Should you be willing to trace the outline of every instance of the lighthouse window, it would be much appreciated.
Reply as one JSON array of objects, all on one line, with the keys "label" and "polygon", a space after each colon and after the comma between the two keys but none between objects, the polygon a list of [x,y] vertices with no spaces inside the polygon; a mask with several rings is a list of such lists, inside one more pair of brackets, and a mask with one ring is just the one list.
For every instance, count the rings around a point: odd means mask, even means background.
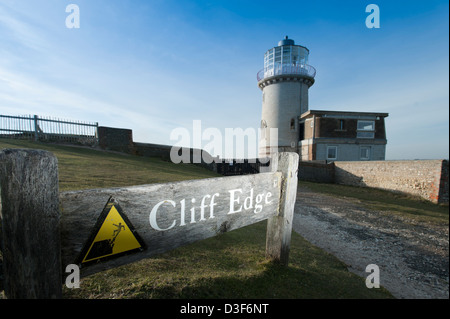
[{"label": "lighthouse window", "polygon": [[295,119],[291,119],[290,123],[290,127],[291,131],[295,131],[296,127],[295,126]]},{"label": "lighthouse window", "polygon": [[267,128],[267,124],[265,120],[262,120],[261,123],[261,128]]}]

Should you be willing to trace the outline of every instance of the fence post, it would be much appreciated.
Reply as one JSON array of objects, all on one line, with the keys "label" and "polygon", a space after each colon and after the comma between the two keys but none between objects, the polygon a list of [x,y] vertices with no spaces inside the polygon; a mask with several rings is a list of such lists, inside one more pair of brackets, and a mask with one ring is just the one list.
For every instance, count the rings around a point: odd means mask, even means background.
[{"label": "fence post", "polygon": [[36,115],[34,115],[34,133],[35,141],[38,141],[39,136],[37,135],[39,134],[38,129],[38,116]]},{"label": "fence post", "polygon": [[95,124],[96,124],[95,129],[95,137],[96,141],[95,145],[98,146],[100,143],[99,129],[99,125],[97,121]]},{"label": "fence post", "polygon": [[272,169],[282,173],[282,181],[280,199],[279,210],[277,215],[268,219],[267,223],[266,246],[266,256],[286,266],[288,265],[292,228],[292,223],[296,198],[298,180],[297,176],[299,157],[298,153],[279,153],[273,156],[271,160]]},{"label": "fence post", "polygon": [[0,152],[0,174],[2,221],[2,228],[3,252],[4,292],[9,299],[46,299],[62,297],[62,283],[59,199],[57,158],[47,151],[35,150],[6,149]]}]

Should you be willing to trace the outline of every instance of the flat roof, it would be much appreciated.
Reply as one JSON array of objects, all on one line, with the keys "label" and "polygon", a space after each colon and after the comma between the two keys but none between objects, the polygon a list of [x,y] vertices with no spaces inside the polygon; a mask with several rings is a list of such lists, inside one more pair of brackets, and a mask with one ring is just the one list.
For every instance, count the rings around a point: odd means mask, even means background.
[{"label": "flat roof", "polygon": [[342,111],[338,111],[316,110],[309,110],[301,115],[300,118],[304,118],[309,116],[312,115],[320,115],[324,117],[330,116],[331,117],[388,117],[389,113],[367,112]]}]

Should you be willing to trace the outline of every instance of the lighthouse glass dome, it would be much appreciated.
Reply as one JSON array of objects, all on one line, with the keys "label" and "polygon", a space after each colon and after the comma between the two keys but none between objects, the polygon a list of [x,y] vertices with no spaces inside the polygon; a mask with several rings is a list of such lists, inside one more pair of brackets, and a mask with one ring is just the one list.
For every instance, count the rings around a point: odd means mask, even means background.
[{"label": "lighthouse glass dome", "polygon": [[258,81],[271,76],[283,74],[302,74],[314,78],[315,74],[315,69],[308,65],[308,61],[309,51],[305,46],[295,45],[295,41],[286,37],[284,40],[280,41],[278,46],[268,50],[264,56],[264,69],[258,73]]}]

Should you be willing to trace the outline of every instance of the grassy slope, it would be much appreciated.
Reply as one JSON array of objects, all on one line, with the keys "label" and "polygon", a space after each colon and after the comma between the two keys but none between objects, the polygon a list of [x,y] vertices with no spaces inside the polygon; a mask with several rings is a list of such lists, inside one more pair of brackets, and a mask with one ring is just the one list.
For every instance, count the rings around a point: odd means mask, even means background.
[{"label": "grassy slope", "polygon": [[[223,235],[182,247],[159,256],[93,275],[82,280],[80,289],[64,290],[65,298],[393,298],[385,289],[368,289],[365,285],[365,279],[348,272],[345,265],[333,256],[312,245],[294,232],[292,236],[289,268],[285,268],[264,259],[266,222],[262,222]],[[65,190],[132,185],[211,177],[216,174],[191,165],[177,165],[156,159],[142,158],[78,148],[0,139],[0,148],[37,148],[51,151],[58,157],[59,163],[60,189]]]},{"label": "grassy slope", "polygon": [[68,146],[64,146],[26,141],[0,139],[0,149],[5,148],[34,148],[46,150],[53,153],[57,156],[59,168],[60,191],[77,190],[95,188],[115,187],[137,185],[214,177],[219,175],[193,165],[178,165],[160,160],[156,158],[146,158],[117,153],[97,151],[93,149]]}]

